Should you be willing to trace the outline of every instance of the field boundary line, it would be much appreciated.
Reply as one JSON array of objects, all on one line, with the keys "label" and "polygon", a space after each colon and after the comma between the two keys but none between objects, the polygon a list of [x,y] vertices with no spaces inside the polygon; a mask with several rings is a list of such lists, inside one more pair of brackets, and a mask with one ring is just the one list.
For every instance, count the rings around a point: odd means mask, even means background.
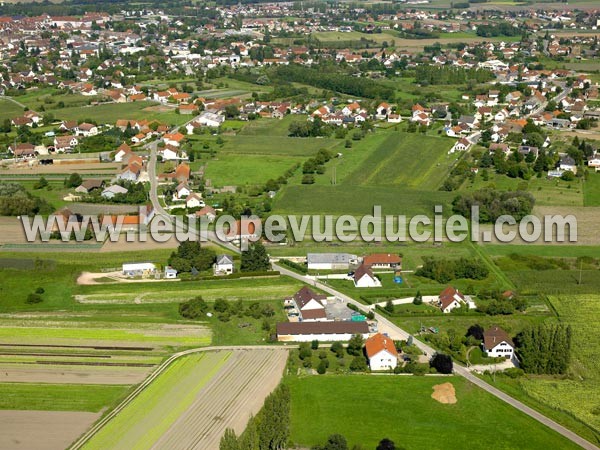
[{"label": "field boundary line", "polygon": [[213,351],[225,351],[265,349],[276,350],[288,350],[295,347],[291,346],[274,345],[262,346],[254,345],[256,346],[212,346],[190,349],[173,354],[166,360],[150,375],[139,385],[116,407],[105,416],[97,422],[91,428],[67,448],[71,450],[76,450],[80,449],[98,432],[124,409],[144,390],[157,378],[176,360],[182,357],[192,354]]}]

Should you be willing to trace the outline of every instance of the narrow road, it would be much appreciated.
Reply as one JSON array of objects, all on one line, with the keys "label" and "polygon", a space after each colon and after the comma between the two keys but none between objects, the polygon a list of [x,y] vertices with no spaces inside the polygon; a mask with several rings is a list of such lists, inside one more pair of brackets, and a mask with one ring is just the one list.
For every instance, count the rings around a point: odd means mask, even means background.
[{"label": "narrow road", "polygon": [[[462,376],[472,383],[550,428],[585,449],[592,450],[599,450],[599,448],[590,442],[549,418],[510,396],[474,375],[466,368],[458,364],[454,363],[454,370],[455,374]],[[364,309],[365,305],[342,293],[318,281],[296,273],[273,263],[273,268],[282,274],[296,279],[305,283],[310,284],[324,291],[358,307]],[[400,339],[405,340],[409,338],[409,333],[399,327],[386,318],[375,312],[375,318],[378,322],[379,331],[388,333],[394,339]],[[435,350],[430,346],[418,340],[413,337],[413,342],[418,348],[429,356],[435,353]]]}]

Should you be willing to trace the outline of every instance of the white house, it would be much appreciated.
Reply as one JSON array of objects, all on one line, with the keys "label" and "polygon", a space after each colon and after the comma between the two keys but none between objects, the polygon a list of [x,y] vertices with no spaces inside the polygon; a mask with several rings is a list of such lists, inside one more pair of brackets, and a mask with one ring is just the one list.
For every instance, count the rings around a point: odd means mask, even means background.
[{"label": "white house", "polygon": [[467,305],[467,302],[464,295],[459,292],[458,290],[451,286],[447,286],[440,294],[438,298],[438,305],[443,313],[450,313],[453,309],[458,308],[462,306]]},{"label": "white house", "polygon": [[186,203],[186,207],[189,208],[196,208],[205,206],[205,203],[200,195],[196,193],[191,193],[193,194],[188,195],[185,201]]},{"label": "white house", "polygon": [[489,357],[503,357],[507,359],[512,359],[514,354],[514,343],[504,330],[496,326],[484,331],[484,339],[482,344],[483,350],[487,355]]},{"label": "white house", "polygon": [[468,150],[471,144],[470,143],[466,138],[461,138],[456,142],[452,148],[451,147],[450,153],[454,153],[456,151],[464,151]]},{"label": "white house", "polygon": [[214,273],[218,275],[219,274],[229,274],[233,273],[234,269],[234,262],[232,257],[228,255],[223,254],[216,257],[216,262],[214,265]]},{"label": "white house", "polygon": [[128,191],[128,189],[119,185],[113,185],[104,189],[101,195],[103,198],[110,199],[114,198],[115,195],[120,194],[126,194]]},{"label": "white house", "polygon": [[325,305],[327,302],[325,295],[317,294],[308,287],[305,286],[295,293],[293,297],[285,299],[285,304],[292,307],[298,311],[300,321],[328,321],[325,309]]},{"label": "white house", "polygon": [[131,277],[136,276],[140,276],[145,277],[155,273],[156,271],[156,267],[154,263],[148,262],[143,262],[139,263],[126,263],[122,265],[122,274]]},{"label": "white house", "polygon": [[576,161],[570,156],[566,155],[561,157],[559,163],[559,170],[570,171],[574,173],[578,172],[577,171],[577,168]]},{"label": "white house", "polygon": [[392,370],[398,365],[398,354],[393,340],[389,337],[380,333],[377,333],[366,340],[365,345],[367,356],[369,361],[369,365],[372,371],[388,370]]},{"label": "white house", "polygon": [[372,271],[368,265],[363,264],[357,268],[353,276],[354,285],[358,288],[364,288],[381,287],[381,283],[379,279],[373,275]]},{"label": "white house", "polygon": [[225,122],[225,117],[211,112],[205,111],[196,118],[195,122],[202,126],[213,127],[218,127]]},{"label": "white house", "polygon": [[167,279],[176,279],[177,277],[177,270],[174,269],[170,266],[166,266],[164,270],[164,278]]},{"label": "white house", "polygon": [[187,183],[183,182],[176,187],[175,192],[173,196],[175,200],[179,200],[184,199],[189,196],[192,192]]}]

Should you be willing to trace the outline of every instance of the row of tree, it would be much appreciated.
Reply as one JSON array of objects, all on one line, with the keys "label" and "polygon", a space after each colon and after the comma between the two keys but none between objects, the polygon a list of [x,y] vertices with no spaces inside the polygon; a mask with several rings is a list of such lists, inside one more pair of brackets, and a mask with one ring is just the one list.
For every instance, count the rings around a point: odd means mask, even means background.
[{"label": "row of tree", "polygon": [[238,438],[232,429],[228,428],[221,440],[220,445],[220,450],[278,450],[287,448],[287,443],[290,433],[290,392],[287,385],[281,384],[276,390],[267,397],[262,408],[256,416],[250,419],[245,431]]},{"label": "row of tree", "polygon": [[415,70],[416,78],[421,85],[438,85],[465,84],[471,80],[478,83],[484,83],[494,79],[494,75],[490,71],[481,69],[466,69],[457,67],[449,66],[420,65]]},{"label": "row of tree", "polygon": [[515,339],[516,353],[520,361],[520,366],[526,373],[539,374],[564,374],[567,370],[569,365],[572,336],[572,330],[570,325],[541,323],[537,325],[530,326],[517,335]]},{"label": "row of tree", "polygon": [[485,189],[477,191],[462,194],[454,199],[453,204],[453,211],[467,218],[471,218],[471,210],[472,206],[479,206],[479,221],[482,223],[493,222],[502,215],[510,215],[517,221],[530,214],[533,208],[535,201],[531,193],[524,191],[512,191],[502,192],[491,189]]},{"label": "row of tree", "polygon": [[481,280],[486,278],[489,273],[488,269],[482,262],[465,258],[451,259],[424,257],[424,263],[415,273],[416,275],[431,279],[441,283],[446,283],[454,279],[468,279]]}]

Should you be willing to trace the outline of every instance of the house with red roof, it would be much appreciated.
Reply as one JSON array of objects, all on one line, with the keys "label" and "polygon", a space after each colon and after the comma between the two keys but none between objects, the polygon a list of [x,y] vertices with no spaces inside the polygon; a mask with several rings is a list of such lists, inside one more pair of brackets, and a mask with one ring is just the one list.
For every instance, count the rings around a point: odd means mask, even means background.
[{"label": "house with red roof", "polygon": [[328,321],[325,306],[327,302],[326,296],[321,294],[317,294],[307,286],[304,286],[291,297],[285,299],[285,305],[294,309],[298,312],[298,317],[299,321]]},{"label": "house with red roof", "polygon": [[467,305],[468,305],[467,301],[464,295],[455,288],[451,286],[448,286],[441,292],[438,298],[438,305],[443,313],[450,313],[454,309]]},{"label": "house with red roof", "polygon": [[365,344],[365,348],[370,367],[372,371],[392,370],[398,365],[398,353],[394,341],[389,336],[379,333],[377,333],[366,340]]}]

